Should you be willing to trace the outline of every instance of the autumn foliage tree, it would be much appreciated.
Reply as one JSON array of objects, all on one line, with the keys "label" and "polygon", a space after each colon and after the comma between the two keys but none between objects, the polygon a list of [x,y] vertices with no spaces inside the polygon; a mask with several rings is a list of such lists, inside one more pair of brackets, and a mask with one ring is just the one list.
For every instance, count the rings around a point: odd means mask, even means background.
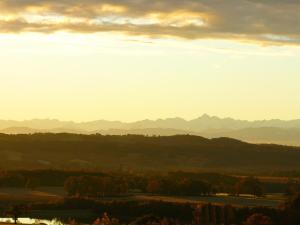
[{"label": "autumn foliage tree", "polygon": [[253,195],[259,197],[264,195],[263,190],[262,183],[257,178],[250,176],[252,177],[248,177],[240,179],[236,184],[235,187],[236,188],[235,193],[238,195],[242,193],[252,194]]},{"label": "autumn foliage tree", "polygon": [[273,225],[273,223],[270,217],[266,216],[262,214],[257,214],[259,213],[255,214],[254,214],[247,218],[247,221],[246,219],[245,225]]},{"label": "autumn foliage tree", "polygon": [[285,207],[284,207],[286,223],[289,224],[293,225],[300,224],[300,193],[297,194],[286,202]]}]

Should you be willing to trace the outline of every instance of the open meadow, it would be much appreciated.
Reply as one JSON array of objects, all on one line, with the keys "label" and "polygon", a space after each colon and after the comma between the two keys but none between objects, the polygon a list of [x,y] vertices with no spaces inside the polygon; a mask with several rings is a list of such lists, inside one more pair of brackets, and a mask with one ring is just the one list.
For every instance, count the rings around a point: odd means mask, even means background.
[{"label": "open meadow", "polygon": [[[110,201],[156,201],[180,203],[188,203],[199,204],[203,203],[222,204],[228,204],[236,206],[248,206],[252,207],[254,206],[277,207],[281,204],[286,200],[286,196],[280,193],[276,194],[267,194],[262,197],[256,197],[249,195],[233,196],[226,194],[218,194],[210,196],[170,196],[158,195],[143,193],[130,193],[121,196],[111,197],[97,198],[97,200]],[[6,204],[6,202],[18,202],[22,203],[31,202],[53,202],[63,200],[67,195],[62,187],[41,187],[34,190],[23,188],[0,188],[0,205]]]}]

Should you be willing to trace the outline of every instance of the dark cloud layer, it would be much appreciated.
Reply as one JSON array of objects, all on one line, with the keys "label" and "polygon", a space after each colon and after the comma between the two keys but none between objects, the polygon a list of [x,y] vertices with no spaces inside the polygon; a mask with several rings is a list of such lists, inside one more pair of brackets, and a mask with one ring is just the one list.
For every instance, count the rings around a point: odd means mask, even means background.
[{"label": "dark cloud layer", "polygon": [[[209,38],[228,39],[238,39],[248,41],[255,41],[264,44],[300,44],[300,0],[294,0],[150,0],[46,0],[1,0],[0,5],[0,32],[24,32],[28,31],[41,32],[52,32],[64,30],[72,32],[90,33],[95,32],[108,32],[112,31],[126,33],[132,35],[161,36],[169,36],[193,39]],[[62,21],[47,21],[48,16],[66,18]],[[29,16],[39,16],[39,19],[29,20]]]}]

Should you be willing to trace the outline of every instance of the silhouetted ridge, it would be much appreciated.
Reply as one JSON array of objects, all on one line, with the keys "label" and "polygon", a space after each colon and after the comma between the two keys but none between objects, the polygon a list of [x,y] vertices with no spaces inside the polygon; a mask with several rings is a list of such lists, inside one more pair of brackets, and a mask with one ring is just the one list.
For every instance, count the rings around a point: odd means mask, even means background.
[{"label": "silhouetted ridge", "polygon": [[225,137],[221,137],[219,138],[213,138],[212,137],[211,142],[215,144],[232,145],[243,145],[250,144],[236,139]]},{"label": "silhouetted ridge", "polygon": [[202,137],[189,135],[163,136],[156,136],[152,137],[139,135],[107,136],[97,134],[93,135],[67,134],[43,134],[21,135],[10,135],[0,134],[0,156],[2,160],[0,168],[4,169],[33,168],[49,168],[70,169],[79,168],[86,169],[121,168],[119,167],[141,170],[162,170],[211,169],[222,170],[226,169],[231,170],[267,170],[276,168],[282,170],[295,170],[300,169],[300,148],[275,145],[258,145],[245,143],[234,139],[227,138],[207,139]]}]

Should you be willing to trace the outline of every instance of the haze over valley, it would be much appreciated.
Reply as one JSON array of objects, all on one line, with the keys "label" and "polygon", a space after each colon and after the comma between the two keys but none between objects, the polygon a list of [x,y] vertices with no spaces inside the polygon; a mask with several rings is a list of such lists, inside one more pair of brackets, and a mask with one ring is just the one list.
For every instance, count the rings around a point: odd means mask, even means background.
[{"label": "haze over valley", "polygon": [[182,118],[172,118],[153,120],[145,120],[128,123],[117,121],[100,120],[87,122],[75,122],[55,120],[45,119],[37,119],[22,121],[4,120],[0,120],[0,132],[8,134],[22,134],[45,133],[68,133],[87,134],[122,135],[132,134],[153,136],[154,135],[167,136],[187,134],[201,136],[208,138],[228,137],[254,143],[272,143],[276,144],[300,146],[300,119],[290,120],[278,120],[280,119],[251,121],[243,120],[238,120],[231,118],[221,118],[205,114],[193,120],[186,120]]}]

